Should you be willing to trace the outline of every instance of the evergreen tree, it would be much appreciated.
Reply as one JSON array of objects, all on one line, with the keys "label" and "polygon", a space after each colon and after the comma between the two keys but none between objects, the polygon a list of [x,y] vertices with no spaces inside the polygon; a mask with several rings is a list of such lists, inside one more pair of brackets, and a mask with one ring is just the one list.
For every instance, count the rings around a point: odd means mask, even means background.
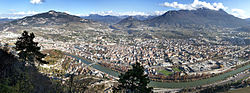
[{"label": "evergreen tree", "polygon": [[19,53],[18,52],[19,57],[21,60],[22,61],[28,62],[30,65],[34,66],[34,62],[37,61],[39,61],[41,63],[48,63],[42,60],[42,57],[43,59],[46,55],[41,53],[40,51],[40,47],[36,45],[38,45],[38,43],[33,41],[35,37],[36,36],[32,33],[29,34],[27,31],[24,31],[22,34],[22,36],[18,38],[17,42],[15,43],[16,47],[16,49]]},{"label": "evergreen tree", "polygon": [[7,46],[9,46],[7,42],[3,47],[3,50],[7,52],[9,52],[9,47]]},{"label": "evergreen tree", "polygon": [[133,68],[129,70],[124,74],[122,74],[118,77],[121,79],[118,80],[119,84],[117,88],[114,89],[114,92],[118,92],[119,90],[119,92],[132,93],[150,93],[152,92],[152,88],[151,87],[147,87],[147,86],[150,81],[147,75],[144,74],[144,67],[139,64],[141,63],[135,62],[137,63],[132,65]]}]

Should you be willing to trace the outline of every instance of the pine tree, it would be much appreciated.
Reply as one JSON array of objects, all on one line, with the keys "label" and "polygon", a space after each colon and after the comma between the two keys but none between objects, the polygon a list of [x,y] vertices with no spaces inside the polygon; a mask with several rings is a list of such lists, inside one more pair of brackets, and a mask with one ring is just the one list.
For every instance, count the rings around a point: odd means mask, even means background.
[{"label": "pine tree", "polygon": [[18,53],[19,57],[21,60],[22,61],[29,62],[27,63],[33,66],[35,61],[39,61],[41,63],[46,63],[44,64],[48,63],[42,60],[42,57],[43,59],[46,55],[41,53],[40,51],[40,47],[38,45],[37,47],[38,43],[39,42],[34,42],[35,35],[32,33],[29,34],[27,31],[24,31],[22,34],[22,36],[18,38],[17,42],[15,43],[16,47],[16,51],[20,52]]},{"label": "pine tree", "polygon": [[147,87],[147,86],[150,81],[147,75],[144,74],[144,67],[139,64],[141,63],[135,62],[137,63],[132,65],[133,68],[129,70],[124,74],[122,74],[118,77],[121,79],[118,80],[119,84],[117,89],[116,87],[114,91],[116,92],[118,91],[128,93],[150,93],[152,92],[152,88],[151,87]]}]

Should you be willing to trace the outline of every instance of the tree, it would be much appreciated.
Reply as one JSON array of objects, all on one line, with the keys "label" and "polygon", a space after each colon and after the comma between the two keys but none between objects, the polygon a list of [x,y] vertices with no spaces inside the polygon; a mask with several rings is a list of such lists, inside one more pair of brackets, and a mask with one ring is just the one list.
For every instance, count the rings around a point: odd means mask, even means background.
[{"label": "tree", "polygon": [[27,31],[24,31],[22,34],[22,36],[18,38],[17,42],[15,43],[16,47],[16,51],[20,52],[18,53],[19,57],[21,60],[22,61],[29,62],[27,63],[33,66],[35,61],[39,61],[41,63],[46,63],[44,64],[48,63],[42,60],[42,57],[43,59],[46,55],[41,53],[40,51],[40,47],[36,45],[38,45],[38,43],[33,41],[35,37],[36,36],[32,33],[29,34]]},{"label": "tree", "polygon": [[118,91],[122,92],[131,93],[151,93],[152,91],[152,87],[147,87],[147,86],[150,81],[147,74],[146,76],[144,73],[144,67],[139,64],[141,63],[135,62],[137,63],[132,65],[133,68],[129,70],[124,74],[122,74],[118,77],[121,79],[118,80],[119,84],[117,88],[114,89],[114,92],[118,92]]},{"label": "tree", "polygon": [[7,42],[3,47],[2,49],[7,52],[9,52],[9,50],[10,50],[8,46],[9,46]]},{"label": "tree", "polygon": [[33,89],[33,84],[31,83],[30,76],[26,73],[25,72],[24,68],[21,66],[23,66],[22,63],[19,63],[16,58],[13,54],[9,52],[9,49],[6,45],[3,50],[0,47],[0,93],[30,93]]}]

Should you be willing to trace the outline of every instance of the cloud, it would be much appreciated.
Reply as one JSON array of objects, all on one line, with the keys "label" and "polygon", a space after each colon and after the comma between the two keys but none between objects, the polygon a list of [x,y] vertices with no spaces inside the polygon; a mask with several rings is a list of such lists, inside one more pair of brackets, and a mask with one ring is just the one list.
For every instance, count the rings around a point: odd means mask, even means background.
[{"label": "cloud", "polygon": [[149,14],[144,12],[131,11],[127,12],[119,12],[107,11],[103,11],[101,12],[91,12],[91,14],[97,14],[105,16],[106,15],[120,16],[126,15],[131,16],[139,15],[148,16],[149,16]]},{"label": "cloud", "polygon": [[248,18],[250,18],[250,16],[249,16],[245,13],[247,12],[241,9],[238,9],[234,8],[236,9],[231,9],[231,14],[235,16],[243,19]]},{"label": "cloud", "polygon": [[26,12],[20,12],[10,13],[13,15],[32,15],[40,13],[38,12],[33,11],[30,11]]},{"label": "cloud", "polygon": [[168,11],[155,11],[155,12],[151,14],[153,15],[161,15],[167,12]]},{"label": "cloud", "polygon": [[207,8],[213,10],[217,10],[221,9],[225,10],[229,13],[235,16],[243,19],[248,18],[250,18],[250,15],[247,15],[246,11],[242,10],[243,9],[239,9],[233,8],[235,9],[230,9],[227,7],[222,4],[224,3],[209,3],[204,1],[194,0],[193,3],[189,4],[181,4],[177,2],[171,2],[173,3],[166,2],[162,4],[162,6],[175,8],[179,9],[190,10],[194,10],[200,8]]},{"label": "cloud", "polygon": [[123,15],[130,16],[134,16],[139,15],[144,16],[157,15],[155,16],[161,15],[167,12],[168,11],[161,11],[147,12],[149,13],[135,11],[121,12],[107,11],[104,11],[100,12],[92,12],[89,14],[96,14],[104,16],[106,15],[119,16],[125,16]]},{"label": "cloud", "polygon": [[194,10],[200,8],[207,8],[213,10],[217,10],[222,9],[226,10],[228,8],[226,7],[221,3],[208,3],[204,1],[194,0],[193,3],[189,4],[181,4],[177,2],[171,2],[173,3],[166,2],[163,4],[162,5],[166,7],[171,7],[180,9],[189,10]]},{"label": "cloud", "polygon": [[20,19],[20,17],[0,17],[0,19],[6,19],[4,18],[11,19]]},{"label": "cloud", "polygon": [[96,12],[92,12],[89,14],[98,14],[103,16],[107,15],[111,15],[118,16],[120,14],[115,12],[114,13],[111,9],[111,11],[106,11]]},{"label": "cloud", "polygon": [[30,11],[26,11],[28,12],[15,12],[3,14],[0,14],[0,17],[3,18],[16,19],[22,18],[26,16],[30,16],[33,15],[40,13],[41,12]]},{"label": "cloud", "polygon": [[46,1],[44,0],[30,0],[30,3],[35,4],[41,4]]},{"label": "cloud", "polygon": [[131,16],[140,15],[144,16],[148,16],[150,15],[144,12],[131,11],[129,12],[118,13],[121,15],[127,15]]}]

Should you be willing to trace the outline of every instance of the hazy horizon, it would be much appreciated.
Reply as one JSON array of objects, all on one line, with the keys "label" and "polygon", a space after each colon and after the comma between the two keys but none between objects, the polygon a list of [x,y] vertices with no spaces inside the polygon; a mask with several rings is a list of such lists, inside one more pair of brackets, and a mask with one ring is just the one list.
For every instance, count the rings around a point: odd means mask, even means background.
[{"label": "hazy horizon", "polygon": [[80,16],[88,16],[89,14],[110,15],[116,16],[129,15],[129,16],[140,15],[146,16],[151,15],[160,15],[170,10],[178,10],[182,9],[187,10],[192,10],[203,7],[208,8],[214,10],[222,9],[226,11],[228,13],[235,16],[243,19],[248,18],[250,18],[250,13],[249,6],[246,4],[249,4],[250,2],[249,0],[241,0],[240,2],[236,0],[218,0],[177,0],[179,1],[173,0],[77,0],[71,1],[63,0],[57,1],[59,0],[20,0],[16,1],[12,0],[7,0],[9,1],[0,1],[1,10],[0,11],[0,18],[8,18],[15,19],[33,15],[40,13],[46,12],[50,10],[52,10],[69,13],[70,14]]}]

